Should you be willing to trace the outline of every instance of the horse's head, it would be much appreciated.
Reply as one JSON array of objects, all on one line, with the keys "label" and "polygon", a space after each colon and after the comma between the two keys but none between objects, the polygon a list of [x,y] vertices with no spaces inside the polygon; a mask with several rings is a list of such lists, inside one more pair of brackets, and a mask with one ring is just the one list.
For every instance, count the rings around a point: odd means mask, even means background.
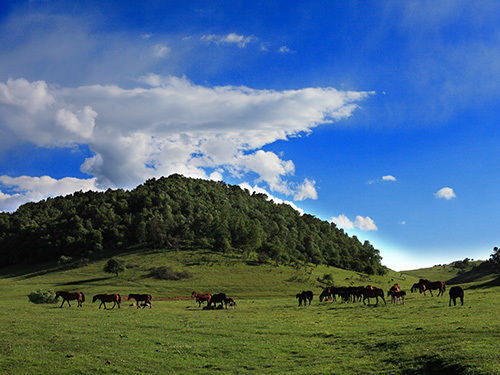
[{"label": "horse's head", "polygon": [[93,298],[93,302],[94,304],[99,297],[99,295],[95,295]]},{"label": "horse's head", "polygon": [[193,297],[197,297],[198,295],[198,293],[194,291],[193,291],[191,296]]}]

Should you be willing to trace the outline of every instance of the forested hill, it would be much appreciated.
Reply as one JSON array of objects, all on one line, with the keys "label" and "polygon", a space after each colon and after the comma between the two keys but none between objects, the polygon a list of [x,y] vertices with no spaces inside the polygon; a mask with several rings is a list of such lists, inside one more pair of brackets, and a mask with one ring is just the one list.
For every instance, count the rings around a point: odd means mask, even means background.
[{"label": "forested hill", "polygon": [[109,189],[105,192],[79,192],[63,197],[50,198],[36,203],[29,203],[22,206],[14,213],[0,213],[0,267],[25,262],[35,263],[50,260],[57,260],[62,256],[76,258],[92,258],[107,249],[124,250],[133,245],[153,248],[206,249],[226,253],[240,253],[248,263],[277,262],[283,264],[306,262],[322,264],[373,274],[381,274],[385,272],[379,253],[368,241],[362,244],[356,237],[350,237],[335,225],[306,214],[302,216],[288,204],[275,204],[262,194],[252,194],[238,187],[219,182],[188,178],[178,175],[173,175],[167,178],[151,179],[131,191]]}]

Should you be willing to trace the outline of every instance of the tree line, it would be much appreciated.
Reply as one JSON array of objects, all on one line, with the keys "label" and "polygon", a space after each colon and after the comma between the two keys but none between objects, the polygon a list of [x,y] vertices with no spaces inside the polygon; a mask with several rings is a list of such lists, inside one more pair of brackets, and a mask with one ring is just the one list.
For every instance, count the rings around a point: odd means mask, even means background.
[{"label": "tree line", "polygon": [[370,274],[382,274],[387,271],[381,264],[381,254],[367,241],[361,243],[356,236],[351,237],[333,224],[308,214],[302,215],[287,204],[277,204],[268,200],[264,194],[252,193],[227,183],[188,178],[178,175],[149,180],[130,191],[119,189],[109,189],[104,192],[79,192],[63,197],[48,198],[39,202],[23,204],[15,213],[0,213],[0,267],[25,262],[35,263],[58,259],[62,256],[74,258],[91,258],[107,249],[124,250],[132,246],[174,249],[207,249],[223,253],[241,253],[247,262],[257,264],[271,262],[282,264],[292,264],[300,262],[329,265]]}]

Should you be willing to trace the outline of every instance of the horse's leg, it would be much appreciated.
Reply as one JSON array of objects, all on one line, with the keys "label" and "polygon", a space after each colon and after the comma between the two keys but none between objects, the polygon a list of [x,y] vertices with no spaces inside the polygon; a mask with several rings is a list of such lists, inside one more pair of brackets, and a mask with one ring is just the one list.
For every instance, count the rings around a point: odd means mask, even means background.
[{"label": "horse's leg", "polygon": [[62,305],[61,303],[60,308],[62,308],[65,301],[63,298]]}]

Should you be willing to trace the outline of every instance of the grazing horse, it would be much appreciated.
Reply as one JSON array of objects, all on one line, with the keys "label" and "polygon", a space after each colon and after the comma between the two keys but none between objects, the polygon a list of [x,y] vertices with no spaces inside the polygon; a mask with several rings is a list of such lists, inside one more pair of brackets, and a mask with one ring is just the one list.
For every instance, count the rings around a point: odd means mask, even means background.
[{"label": "grazing horse", "polygon": [[425,286],[422,284],[418,283],[414,283],[411,288],[411,293],[418,291],[425,294]]},{"label": "grazing horse", "polygon": [[460,298],[461,302],[461,305],[463,305],[464,293],[464,291],[462,287],[458,286],[453,286],[452,288],[451,286],[449,293],[450,297],[450,301],[449,306],[451,306],[452,299],[455,306],[456,306],[456,299],[459,298]]},{"label": "grazing horse", "polygon": [[77,305],[78,307],[82,307],[82,302],[85,302],[85,297],[83,292],[73,292],[61,291],[57,291],[56,294],[56,298],[61,297],[63,298],[63,301],[60,307],[62,308],[63,305],[66,300],[68,304],[68,306],[71,306],[69,301],[72,300],[77,300]]},{"label": "grazing horse", "polygon": [[225,301],[227,297],[225,293],[220,293],[212,295],[211,296],[207,303],[207,306],[211,306],[212,304],[217,305],[215,304],[220,303],[220,306],[223,306],[223,304]]},{"label": "grazing horse", "polygon": [[396,290],[396,288],[392,289],[394,288],[391,287],[387,294],[388,297],[391,296],[391,303],[398,304],[401,299],[401,302],[404,306],[405,302],[406,292],[404,291]]},{"label": "grazing horse", "polygon": [[302,292],[297,294],[295,299],[299,299],[299,306],[302,306],[303,301],[305,306],[306,304],[307,306],[307,301],[309,301],[309,305],[311,305],[311,302],[313,298],[313,292],[311,291],[302,291]]},{"label": "grazing horse", "polygon": [[438,281],[432,282],[427,279],[420,279],[418,283],[422,285],[426,288],[422,290],[422,287],[421,290],[421,294],[423,291],[424,295],[426,290],[428,289],[431,294],[431,296],[433,296],[432,291],[438,289],[439,291],[437,296],[444,295],[444,291],[446,290],[446,285],[443,281]]},{"label": "grazing horse", "polygon": [[98,294],[100,295],[96,295],[93,297],[93,301],[95,304],[96,300],[100,300],[101,304],[99,306],[99,310],[103,304],[106,310],[107,308],[104,302],[113,302],[114,304],[112,308],[114,308],[117,304],[120,309],[121,297],[119,294]]},{"label": "grazing horse", "polygon": [[382,299],[386,305],[386,302],[384,298],[384,293],[382,289],[372,287],[372,289],[368,288],[365,288],[362,293],[363,297],[363,302],[366,306],[365,300],[368,299],[368,305],[370,305],[370,301],[369,298],[376,298],[376,307],[378,304],[378,297],[382,298]]},{"label": "grazing horse", "polygon": [[236,301],[235,303],[234,298],[230,297],[226,297],[224,300],[225,307],[227,310],[228,306],[228,305],[234,308],[235,305],[236,307]]},{"label": "grazing horse", "polygon": [[325,301],[330,301],[332,297],[332,296],[330,288],[327,288],[323,290],[319,297],[319,301],[322,302],[324,298]]},{"label": "grazing horse", "polygon": [[200,303],[199,304],[199,308],[206,300],[207,302],[210,300],[211,296],[211,294],[201,294],[194,291],[193,290],[191,298],[195,298],[196,302]]},{"label": "grazing horse", "polygon": [[147,306],[145,305],[149,305],[150,309],[152,307],[151,304],[152,296],[149,294],[129,294],[128,299],[126,300],[135,299],[137,302],[137,308],[139,308],[141,304],[139,303],[142,302],[143,308]]}]

